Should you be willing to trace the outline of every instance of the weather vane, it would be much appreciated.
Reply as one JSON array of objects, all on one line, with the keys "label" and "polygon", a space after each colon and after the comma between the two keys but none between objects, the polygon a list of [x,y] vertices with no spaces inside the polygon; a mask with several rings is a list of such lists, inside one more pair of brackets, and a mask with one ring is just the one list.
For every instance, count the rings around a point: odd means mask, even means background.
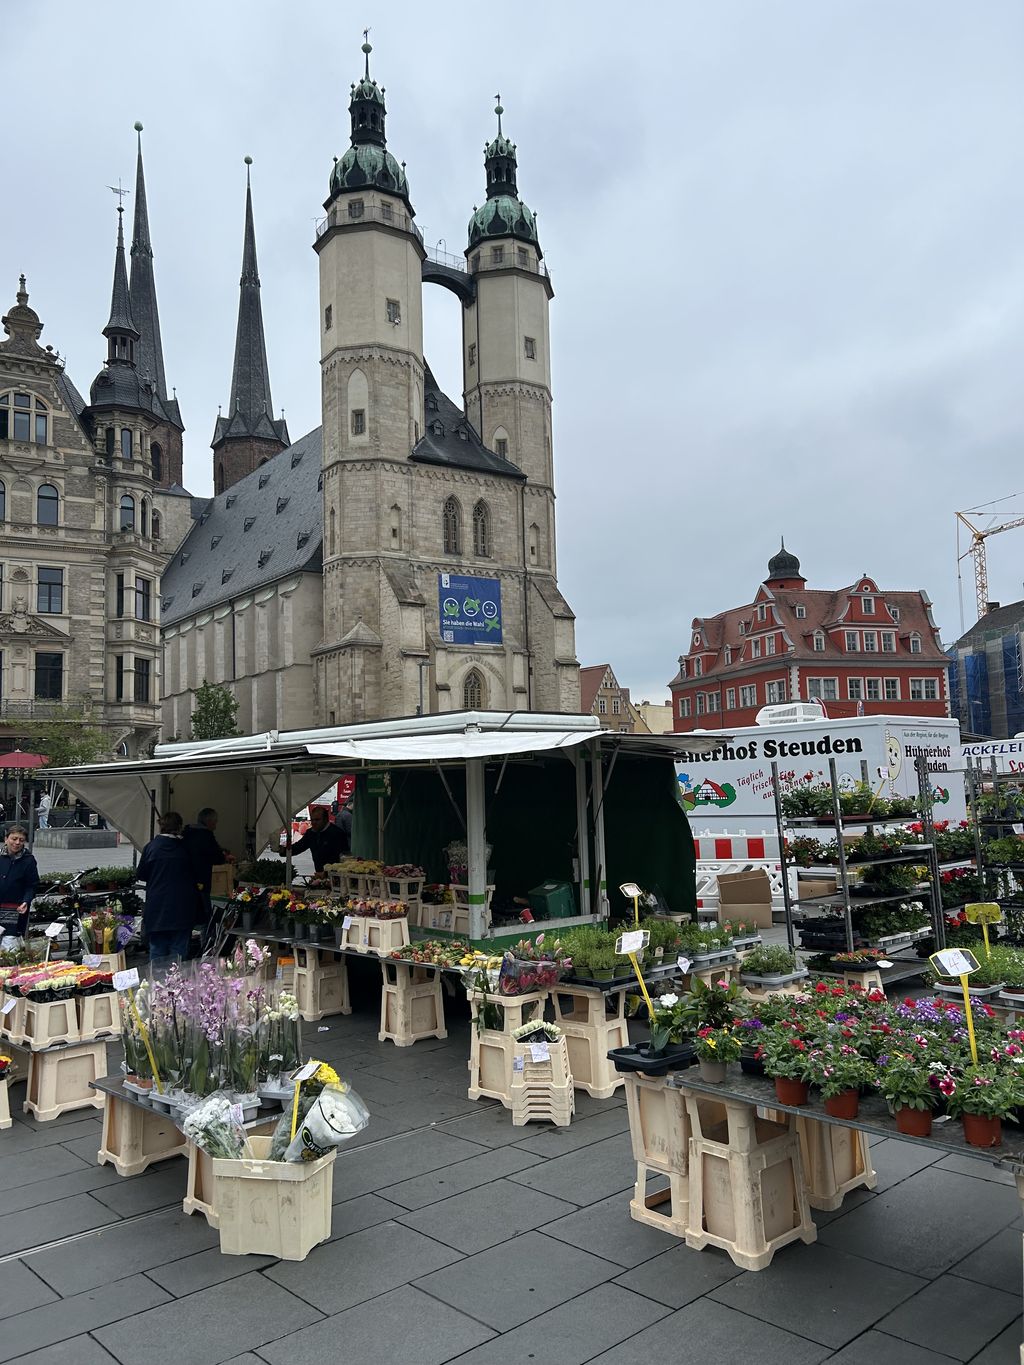
[{"label": "weather vane", "polygon": [[122,188],[120,177],[119,176],[118,187],[107,186],[119,198],[119,211],[123,206],[123,198],[130,194],[130,190]]}]

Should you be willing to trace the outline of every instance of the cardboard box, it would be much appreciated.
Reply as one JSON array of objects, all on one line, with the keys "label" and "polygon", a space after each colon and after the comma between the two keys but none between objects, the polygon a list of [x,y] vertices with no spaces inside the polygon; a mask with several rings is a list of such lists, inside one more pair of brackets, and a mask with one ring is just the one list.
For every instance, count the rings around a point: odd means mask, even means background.
[{"label": "cardboard box", "polygon": [[835,894],[837,889],[837,879],[833,878],[799,878],[798,883],[798,899],[804,899]]},{"label": "cardboard box", "polygon": [[719,920],[740,919],[755,923],[758,928],[767,928],[772,926],[772,893],[770,877],[763,869],[739,873],[722,873],[717,877],[719,896]]}]

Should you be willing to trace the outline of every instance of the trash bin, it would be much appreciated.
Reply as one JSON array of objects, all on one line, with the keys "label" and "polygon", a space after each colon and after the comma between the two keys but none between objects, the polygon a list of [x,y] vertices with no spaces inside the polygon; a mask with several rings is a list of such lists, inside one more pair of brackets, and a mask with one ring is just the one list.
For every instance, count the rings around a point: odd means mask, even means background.
[{"label": "trash bin", "polygon": [[541,919],[572,918],[578,914],[573,887],[569,882],[547,881],[529,892],[530,907],[536,918]]}]

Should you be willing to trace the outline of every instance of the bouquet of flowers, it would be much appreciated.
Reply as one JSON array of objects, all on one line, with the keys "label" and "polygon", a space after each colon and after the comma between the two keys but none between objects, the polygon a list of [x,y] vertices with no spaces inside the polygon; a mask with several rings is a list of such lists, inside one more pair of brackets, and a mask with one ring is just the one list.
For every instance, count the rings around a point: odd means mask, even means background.
[{"label": "bouquet of flowers", "polygon": [[78,922],[79,937],[85,951],[90,954],[110,954],[122,951],[135,935],[135,920],[133,916],[122,913],[119,902],[114,903],[83,915]]},{"label": "bouquet of flowers", "polygon": [[0,1053],[0,1081],[6,1080],[11,1070],[12,1062],[12,1058],[8,1055]]},{"label": "bouquet of flowers", "polygon": [[237,1159],[241,1157],[246,1146],[246,1137],[238,1107],[225,1094],[213,1094],[190,1110],[182,1124],[182,1130],[186,1138],[213,1158]]}]

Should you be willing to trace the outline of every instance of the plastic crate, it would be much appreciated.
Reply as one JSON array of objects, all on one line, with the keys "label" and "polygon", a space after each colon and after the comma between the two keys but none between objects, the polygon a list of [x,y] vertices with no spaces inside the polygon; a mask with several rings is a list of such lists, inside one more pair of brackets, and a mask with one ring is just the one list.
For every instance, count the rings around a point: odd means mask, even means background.
[{"label": "plastic crate", "polygon": [[335,1149],[313,1162],[272,1162],[267,1159],[272,1141],[271,1137],[252,1137],[249,1142],[255,1157],[236,1160],[217,1159],[213,1160],[214,1202],[218,1214],[221,1252],[230,1255],[264,1254],[287,1260],[304,1260],[312,1249],[330,1237]]},{"label": "plastic crate", "polygon": [[538,919],[572,918],[578,914],[572,885],[568,882],[548,881],[529,891],[529,901],[531,910]]}]

